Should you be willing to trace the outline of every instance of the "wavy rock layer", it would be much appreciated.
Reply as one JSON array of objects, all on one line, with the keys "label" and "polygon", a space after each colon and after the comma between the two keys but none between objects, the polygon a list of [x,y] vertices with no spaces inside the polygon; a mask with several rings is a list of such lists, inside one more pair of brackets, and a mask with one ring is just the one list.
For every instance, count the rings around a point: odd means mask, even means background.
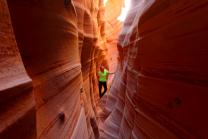
[{"label": "wavy rock layer", "polygon": [[206,126],[208,122],[207,118],[208,114],[207,108],[208,88],[208,67],[207,63],[208,55],[208,42],[206,38],[208,35],[207,26],[208,28],[208,19],[206,14],[208,11],[208,1],[186,0],[158,0],[154,1],[148,0],[145,1],[133,0],[131,9],[129,12],[128,17],[124,24],[123,30],[120,36],[118,48],[120,57],[119,66],[107,101],[106,108],[110,114],[105,121],[102,130],[102,138],[115,139],[145,138],[158,139],[196,139],[207,138]]},{"label": "wavy rock layer", "polygon": [[20,139],[32,138],[30,139],[36,138],[35,113],[35,103],[32,92],[32,81],[27,74],[22,62],[17,46],[13,32],[12,26],[11,24],[9,12],[6,1],[0,0],[0,139],[22,138]]},{"label": "wavy rock layer", "polygon": [[[21,0],[9,0],[8,5],[10,10],[11,18],[16,38],[17,44],[19,48],[24,65],[19,64],[25,73],[25,77],[31,85],[31,80],[32,78],[34,97],[36,101],[36,126],[31,129],[37,129],[37,138],[63,139],[68,138],[98,138],[99,134],[96,119],[96,106],[98,101],[97,94],[97,79],[96,74],[98,65],[105,59],[106,51],[103,41],[105,35],[102,24],[99,24],[103,13],[102,10],[102,1],[89,1],[85,0],[72,2],[67,0],[59,1],[55,0],[41,1],[37,1],[31,0],[27,1]],[[31,79],[27,75],[25,71],[24,66],[29,75]],[[9,41],[8,46],[13,45]],[[17,79],[13,77],[15,81],[19,83]],[[5,55],[1,56],[8,59]],[[2,79],[7,84],[6,80]],[[6,1],[1,0],[2,3]]]},{"label": "wavy rock layer", "polygon": [[[81,108],[80,94],[81,82],[81,66],[79,58],[78,37],[75,11],[70,3],[66,7],[62,1],[21,1],[17,1],[8,1],[12,20],[18,46],[20,50],[26,69],[33,81],[33,90],[36,100],[37,138],[65,138],[69,137],[73,134],[73,130],[77,123]],[[59,118],[62,113],[64,119]]]}]

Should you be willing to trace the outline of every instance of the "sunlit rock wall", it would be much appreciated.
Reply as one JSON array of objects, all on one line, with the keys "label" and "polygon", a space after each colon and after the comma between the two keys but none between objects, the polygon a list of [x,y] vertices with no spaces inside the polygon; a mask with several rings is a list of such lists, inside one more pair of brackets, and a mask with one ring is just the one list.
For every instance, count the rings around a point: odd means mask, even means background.
[{"label": "sunlit rock wall", "polygon": [[104,12],[103,5],[103,1],[101,0],[96,0],[92,1],[88,0],[74,0],[74,5],[77,13],[78,25],[79,42],[80,56],[82,67],[82,81],[83,86],[82,91],[82,98],[84,102],[86,116],[87,118],[87,123],[89,138],[98,138],[99,134],[97,125],[96,112],[96,108],[98,101],[98,91],[97,86],[98,88],[97,74],[96,74],[99,69],[99,65],[106,61],[105,54],[106,56],[105,37],[104,26],[105,26],[104,22],[106,22],[102,19]]},{"label": "sunlit rock wall", "polygon": [[[124,5],[123,4],[124,1],[122,0],[108,0],[105,5],[105,16],[103,16],[105,19],[105,32],[106,44],[105,42],[107,49],[107,59],[109,67],[109,71],[111,72],[115,72],[117,68],[118,58],[118,53],[117,46],[119,33],[121,32],[122,25],[123,25],[121,21],[118,20],[119,15],[120,16],[122,9]],[[108,82],[109,84],[110,85],[114,76],[115,75],[110,75],[109,78]]]},{"label": "sunlit rock wall", "polygon": [[75,11],[71,3],[64,4],[64,1],[35,1],[31,0],[29,1],[19,0],[15,1],[11,0],[8,3],[18,46],[22,56],[25,67],[33,81],[34,92],[36,103],[37,133],[37,138],[70,138],[72,135],[75,127],[80,117],[81,109],[80,93],[81,83],[81,66],[79,56],[78,41],[78,37]]},{"label": "sunlit rock wall", "polygon": [[32,81],[27,74],[22,62],[16,42],[12,27],[8,8],[7,4],[5,0],[0,0],[0,138],[3,139],[36,139],[36,130],[35,121],[36,123],[35,114],[35,102],[33,97],[32,88]]},{"label": "sunlit rock wall", "polygon": [[[122,9],[124,5],[123,4],[124,1],[122,0],[107,0],[104,6],[104,13],[105,13],[103,17],[105,21],[105,44],[107,52],[106,57],[106,58],[108,65],[109,71],[110,73],[114,73],[117,71],[118,57],[118,51],[117,46],[119,33],[120,33],[122,28],[123,22],[119,21],[118,18],[121,14]],[[103,122],[108,115],[109,113],[106,109],[106,107],[103,107],[108,99],[112,97],[112,94],[109,94],[107,90],[107,94],[103,96],[100,102],[100,104],[98,108],[102,108],[100,109],[98,109],[99,129],[102,130],[102,126]],[[115,74],[110,74],[109,73],[107,85],[109,91],[110,90],[112,83]]]},{"label": "sunlit rock wall", "polygon": [[207,105],[208,91],[208,65],[206,64],[208,59],[208,43],[207,39],[208,33],[207,29],[208,25],[208,20],[207,16],[208,8],[208,2],[205,0],[200,1],[194,0],[158,0],[154,1],[150,0],[133,0],[132,6],[124,25],[123,30],[119,38],[118,48],[119,50],[119,66],[110,92],[111,96],[107,101],[106,108],[110,114],[105,121],[101,134],[102,138],[115,139],[126,139],[135,138],[144,139],[148,138],[155,139],[203,139],[208,138],[206,127],[208,123],[207,117],[208,117]]},{"label": "sunlit rock wall", "polygon": [[72,138],[76,139],[80,138],[85,139],[92,138],[98,138],[99,134],[96,122],[96,113],[95,109],[98,101],[97,82],[96,70],[105,58],[106,52],[103,42],[104,37],[103,24],[99,25],[99,14],[103,14],[100,9],[102,5],[102,1],[96,1],[84,0],[80,1],[76,0],[72,1],[68,0],[59,1],[55,0],[40,1],[28,0],[30,1],[18,0],[8,0],[9,7],[13,26],[17,42],[25,68],[32,79],[34,96],[36,101],[36,112],[37,138],[49,139],[61,139]]}]

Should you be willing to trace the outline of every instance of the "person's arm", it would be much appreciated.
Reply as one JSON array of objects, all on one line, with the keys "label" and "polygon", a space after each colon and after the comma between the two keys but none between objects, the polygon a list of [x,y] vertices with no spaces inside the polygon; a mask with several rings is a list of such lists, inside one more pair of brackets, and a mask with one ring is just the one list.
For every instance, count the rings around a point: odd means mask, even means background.
[{"label": "person's arm", "polygon": [[115,72],[111,73],[110,71],[108,74],[115,74]]},{"label": "person's arm", "polygon": [[109,72],[108,68],[107,70],[106,68],[108,76],[110,74],[115,74],[115,72]]},{"label": "person's arm", "polygon": [[109,75],[115,74],[115,71],[114,73],[108,72],[107,77],[107,81],[109,77]]}]

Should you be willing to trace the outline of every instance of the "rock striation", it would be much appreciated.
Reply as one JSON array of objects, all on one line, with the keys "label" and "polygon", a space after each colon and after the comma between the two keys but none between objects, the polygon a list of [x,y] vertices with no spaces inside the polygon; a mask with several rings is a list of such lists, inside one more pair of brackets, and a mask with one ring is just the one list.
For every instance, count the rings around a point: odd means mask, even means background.
[{"label": "rock striation", "polygon": [[[11,104],[16,110],[13,115],[21,110],[20,117],[16,116],[17,120],[22,119],[26,124],[21,127],[23,134],[17,138],[32,138],[32,134],[26,137],[26,129],[30,126],[34,126],[29,128],[32,132],[37,133],[35,138],[53,139],[78,138],[98,138],[99,135],[96,118],[96,106],[98,102],[97,87],[97,78],[96,74],[99,66],[105,58],[106,50],[104,43],[104,25],[102,17],[103,11],[102,1],[77,0],[73,1],[66,0],[60,1],[54,0],[42,1],[28,0],[30,1],[18,0],[8,0],[8,7],[5,0],[1,0],[1,27],[5,30],[1,30],[1,38],[3,41],[1,44],[1,66],[6,68],[1,70],[1,94],[4,98],[0,97],[2,101],[9,102],[10,96],[14,96],[14,100],[20,98],[18,90],[23,91],[27,89],[27,96],[21,95],[22,99],[19,102],[27,101],[22,104],[20,108],[15,104]],[[5,103],[2,107],[6,110],[0,110],[3,117],[2,123],[6,126],[1,126],[2,129],[0,135],[6,138],[11,138],[9,134],[16,136],[20,134],[19,131],[10,131],[6,124],[16,125],[13,120],[6,111],[13,108],[7,108]],[[11,16],[10,21],[9,11]],[[14,28],[14,35],[12,31]],[[29,118],[30,122],[27,121]]]},{"label": "rock striation", "polygon": [[155,0],[157,1],[147,0],[143,1],[137,0],[132,0],[132,5],[119,38],[118,48],[119,52],[119,66],[106,103],[105,108],[108,112],[107,116],[101,131],[102,138],[115,139],[134,139],[138,138],[142,139],[146,138],[155,139],[200,139],[208,137],[206,130],[208,112],[206,106],[207,106],[208,90],[208,67],[207,63],[208,55],[208,42],[206,38],[208,34],[207,28],[208,26],[208,19],[206,14],[208,10],[207,1],[185,0]]},{"label": "rock striation", "polygon": [[31,78],[27,74],[24,66],[18,49],[13,31],[9,12],[6,1],[0,0],[0,139],[10,139],[18,137],[22,139],[36,139],[36,128],[35,123],[36,119],[35,114],[35,103],[34,98],[32,92],[32,82]]}]

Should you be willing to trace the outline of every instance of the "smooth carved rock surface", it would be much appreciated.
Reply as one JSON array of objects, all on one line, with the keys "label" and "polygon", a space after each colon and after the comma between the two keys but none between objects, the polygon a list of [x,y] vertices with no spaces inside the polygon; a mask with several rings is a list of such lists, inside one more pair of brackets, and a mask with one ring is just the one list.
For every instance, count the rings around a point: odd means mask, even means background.
[{"label": "smooth carved rock surface", "polygon": [[114,139],[146,138],[157,139],[199,139],[208,137],[206,129],[208,112],[207,110],[208,86],[208,65],[206,64],[208,59],[208,43],[207,39],[208,33],[207,29],[208,25],[208,19],[206,14],[208,11],[207,1],[187,0],[161,0],[153,1],[149,0],[145,1],[133,0],[131,9],[124,24],[123,30],[120,36],[118,47],[120,56],[119,66],[106,103],[106,109],[110,114],[106,119],[102,128],[102,138]]},{"label": "smooth carved rock surface", "polygon": [[[105,17],[104,15],[105,23],[105,33],[107,52],[107,59],[109,67],[109,71],[111,72],[115,72],[117,68],[118,58],[118,51],[117,47],[119,32],[120,34],[121,30],[123,24],[117,19],[121,13],[123,5],[124,0],[108,0],[105,6]],[[114,75],[110,75],[109,78],[109,85],[110,85],[113,79]]]},{"label": "smooth carved rock surface", "polygon": [[8,139],[15,138],[22,139],[31,138],[31,139],[35,138],[36,131],[35,120],[35,104],[32,92],[32,84],[31,80],[27,74],[22,62],[16,43],[11,23],[8,7],[6,1],[0,0],[0,139]]},{"label": "smooth carved rock surface", "polygon": [[[22,0],[18,1],[9,0],[8,3],[14,30],[18,46],[26,69],[33,82],[33,90],[36,103],[36,116],[37,120],[36,124],[37,128],[37,138],[52,138],[56,139],[69,138],[77,138],[81,137],[90,138],[98,138],[99,134],[96,119],[96,106],[98,102],[97,87],[97,78],[96,74],[99,67],[106,55],[106,51],[103,39],[105,34],[103,28],[103,24],[99,24],[102,11],[102,1],[76,0],[72,1],[59,1],[55,0],[51,1],[35,1],[31,0],[27,1]],[[78,132],[79,129],[83,129],[82,132]]]},{"label": "smooth carved rock surface", "polygon": [[[24,0],[16,1],[10,0],[12,1],[8,1],[9,8],[18,46],[20,50],[26,69],[33,81],[33,90],[36,102],[37,134],[37,138],[70,138],[77,123],[80,114],[81,106],[80,96],[81,80],[81,66],[79,56],[78,39],[75,10],[72,4],[64,5],[64,1],[55,1],[57,0],[49,1],[22,1]],[[60,113],[64,113],[64,120],[60,119]]]},{"label": "smooth carved rock surface", "polygon": [[102,60],[106,61],[105,54],[106,56],[105,39],[104,24],[99,23],[104,22],[101,17],[103,17],[103,1],[101,0],[96,0],[92,1],[86,0],[73,0],[76,11],[78,19],[77,23],[79,36],[78,39],[79,43],[80,57],[82,68],[82,81],[83,86],[81,90],[82,90],[82,96],[84,104],[86,117],[87,117],[87,123],[89,138],[98,138],[99,134],[98,129],[96,123],[96,114],[97,116],[96,108],[98,101],[97,75],[96,74],[99,69],[99,65],[104,61]]}]

